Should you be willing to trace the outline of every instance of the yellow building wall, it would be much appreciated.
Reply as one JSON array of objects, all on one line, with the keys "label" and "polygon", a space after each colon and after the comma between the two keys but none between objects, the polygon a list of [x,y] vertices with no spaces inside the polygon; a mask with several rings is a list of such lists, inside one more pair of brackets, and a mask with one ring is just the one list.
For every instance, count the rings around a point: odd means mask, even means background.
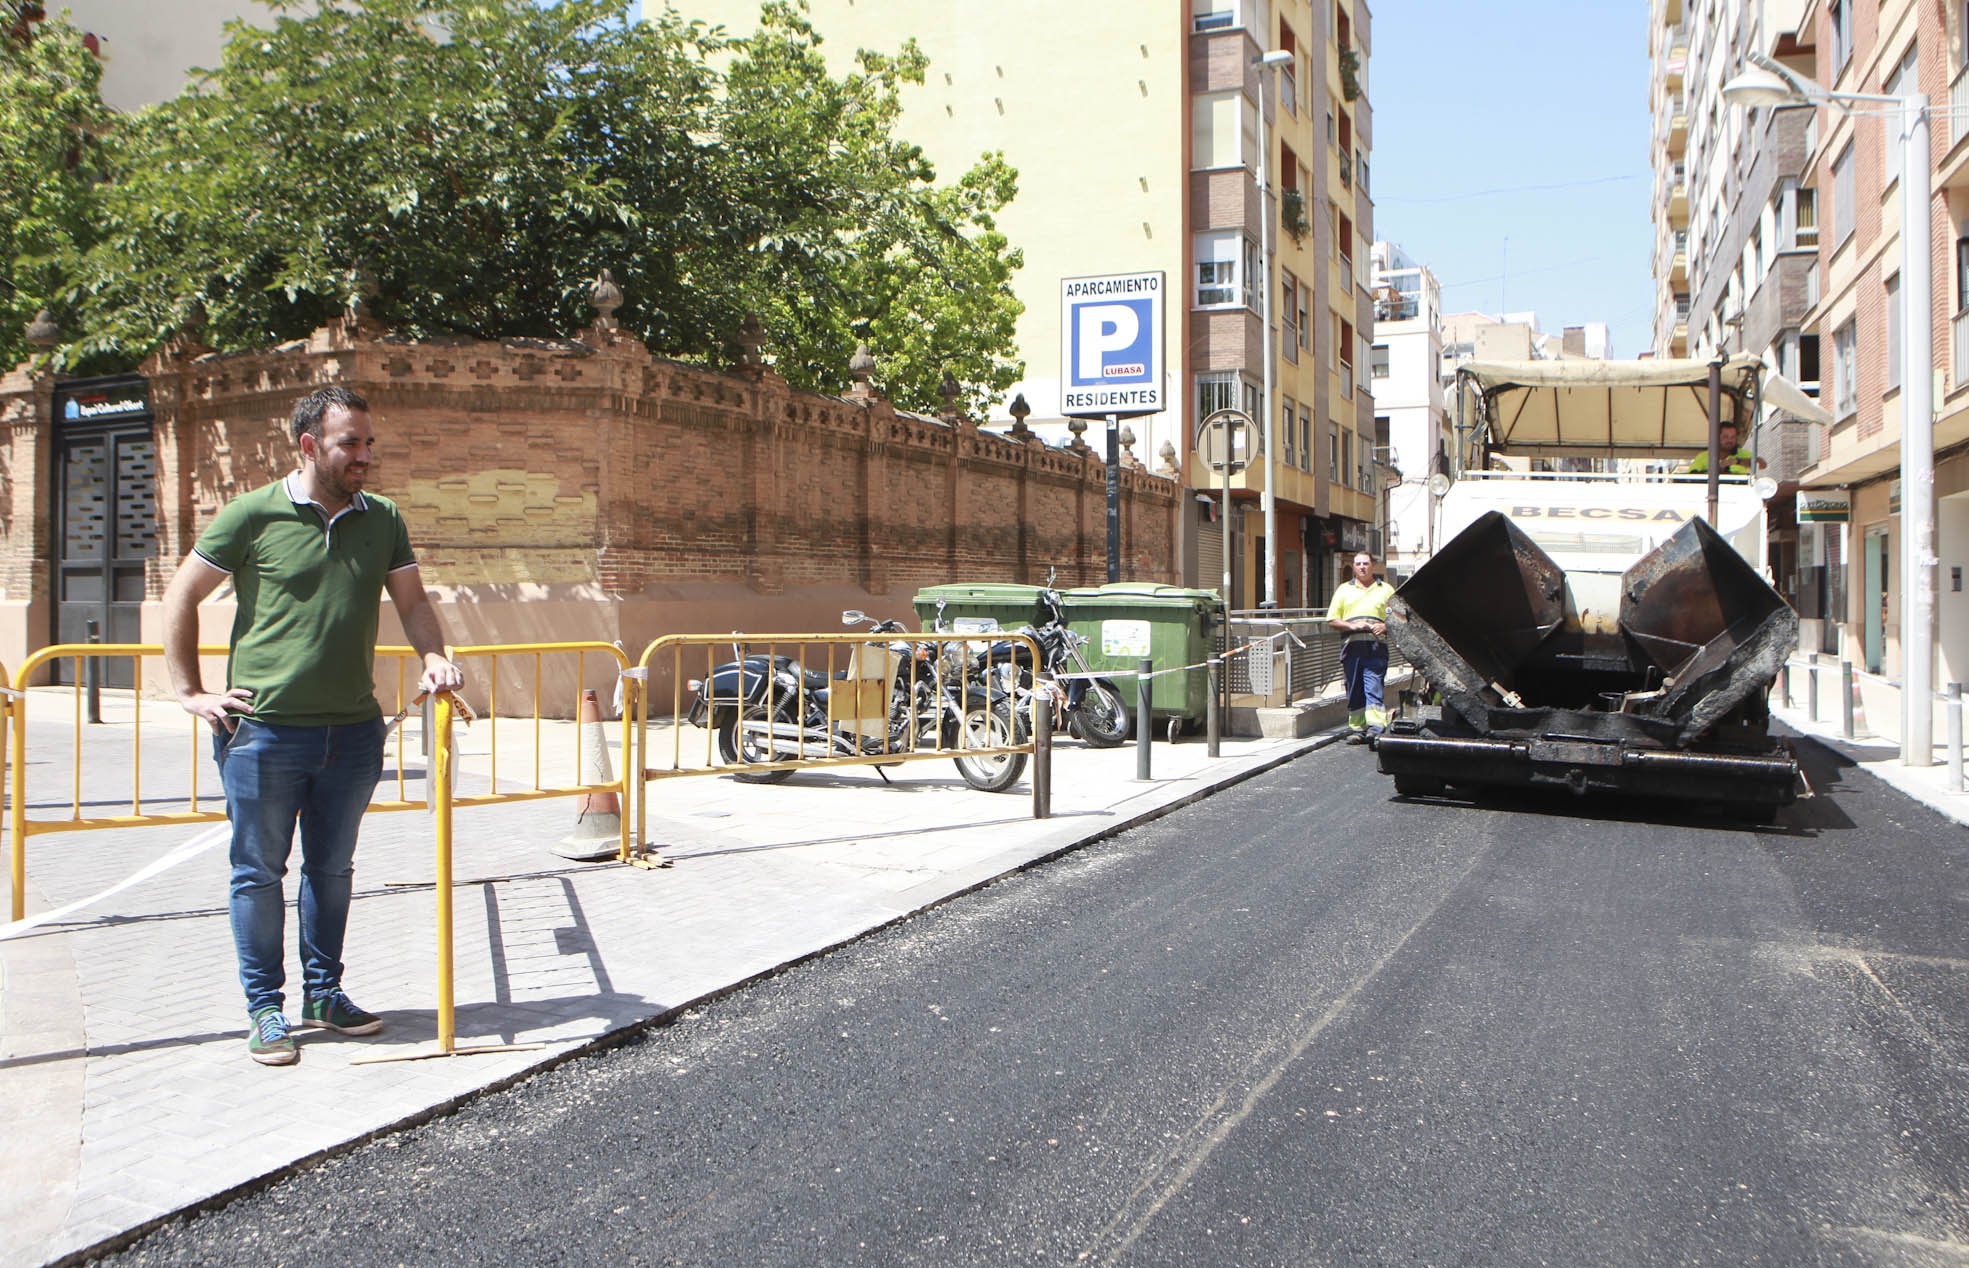
[{"label": "yellow building wall", "polygon": [[[1133,421],[1136,455],[1152,466],[1165,439],[1181,446],[1181,319],[1190,291],[1184,272],[1185,143],[1194,122],[1183,88],[1189,11],[1170,4],[1066,5],[1038,0],[998,0],[988,5],[960,5],[941,0],[810,0],[811,18],[836,73],[850,68],[857,47],[893,51],[912,36],[931,60],[925,85],[905,90],[901,133],[922,146],[943,181],[954,181],[986,151],[1000,150],[1020,175],[1017,199],[998,219],[999,228],[1026,256],[1013,287],[1026,306],[1016,332],[1027,375],[993,412],[1009,422],[1003,406],[1021,390],[1031,406],[1034,426],[1059,416],[1060,282],[1065,277],[1163,269],[1168,290],[1164,356],[1169,413]],[[748,31],[756,21],[757,0],[673,0],[678,12]],[[1098,450],[1104,444],[1098,422],[1086,437]]]}]

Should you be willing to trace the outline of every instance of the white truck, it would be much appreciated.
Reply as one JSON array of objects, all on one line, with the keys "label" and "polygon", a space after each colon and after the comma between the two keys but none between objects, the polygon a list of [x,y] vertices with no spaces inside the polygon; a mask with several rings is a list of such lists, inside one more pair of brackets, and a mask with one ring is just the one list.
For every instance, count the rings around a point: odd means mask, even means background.
[{"label": "white truck", "polygon": [[[1407,702],[1377,745],[1380,766],[1403,795],[1438,795],[1453,787],[1545,785],[1724,805],[1748,819],[1767,819],[1795,797],[1799,773],[1789,747],[1768,734],[1767,690],[1797,641],[1797,617],[1766,581],[1766,479],[1722,473],[1727,454],[1711,458],[1717,475],[1673,474],[1670,469],[1711,448],[1722,423],[1737,422],[1747,436],[1761,396],[1802,418],[1824,417],[1814,401],[1748,356],[1717,363],[1686,361],[1471,363],[1458,373],[1459,451],[1474,459],[1440,495],[1440,548],[1399,589],[1389,608],[1389,636],[1428,685],[1421,702]],[[1508,457],[1544,461],[1558,470],[1502,469]]]}]

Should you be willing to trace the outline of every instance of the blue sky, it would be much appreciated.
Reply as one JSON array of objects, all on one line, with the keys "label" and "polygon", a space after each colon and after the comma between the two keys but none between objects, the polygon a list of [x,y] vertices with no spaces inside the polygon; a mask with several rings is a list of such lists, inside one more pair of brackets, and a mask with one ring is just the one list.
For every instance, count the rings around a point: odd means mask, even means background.
[{"label": "blue sky", "polygon": [[1386,0],[1372,5],[1369,91],[1373,112],[1371,179],[1377,237],[1395,242],[1442,282],[1444,311],[1535,311],[1546,332],[1599,320],[1609,324],[1614,356],[1631,357],[1649,349],[1652,305],[1647,22],[1647,0],[1533,0],[1505,5],[1470,4],[1465,0]]}]

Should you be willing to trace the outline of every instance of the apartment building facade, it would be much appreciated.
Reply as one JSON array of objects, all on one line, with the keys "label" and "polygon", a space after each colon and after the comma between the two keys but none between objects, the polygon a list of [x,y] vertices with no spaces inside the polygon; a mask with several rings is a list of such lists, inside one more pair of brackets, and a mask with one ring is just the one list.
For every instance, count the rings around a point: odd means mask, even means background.
[{"label": "apartment building facade", "polygon": [[[1775,467],[1817,502],[1846,504],[1793,528],[1788,581],[1803,620],[1806,649],[1835,652],[1855,665],[1870,726],[1897,739],[1906,613],[1903,498],[1934,498],[1932,682],[1969,679],[1969,599],[1961,585],[1969,551],[1969,10],[1960,0],[1930,5],[1891,0],[1655,0],[1650,34],[1657,51],[1657,137],[1672,133],[1674,97],[1661,50],[1686,49],[1680,79],[1690,152],[1713,112],[1715,145],[1694,156],[1737,175],[1741,205],[1711,225],[1697,221],[1696,166],[1683,158],[1690,221],[1685,282],[1657,255],[1664,293],[1689,295],[1692,332],[1740,314],[1745,343],[1807,386],[1816,380],[1833,422],[1825,428],[1765,419],[1758,440]],[[1721,90],[1755,50],[1832,92],[1896,95],[1923,93],[1931,105],[1929,143],[1928,252],[1901,239],[1902,138],[1894,111],[1865,103],[1743,108],[1723,101]],[[1930,296],[1930,345],[1921,361],[1933,376],[1933,487],[1901,488],[1905,267],[1925,270]],[[1746,284],[1760,270],[1774,296],[1763,310]],[[1784,323],[1798,310],[1795,343]]]},{"label": "apartment building facade", "polygon": [[[905,92],[902,128],[951,180],[985,151],[1000,150],[1019,173],[1019,194],[997,223],[1026,257],[1015,287],[1026,308],[1016,332],[1027,375],[994,407],[988,425],[1011,424],[1010,402],[1024,396],[1030,428],[1049,440],[1066,440],[1069,426],[1060,413],[1060,284],[1067,277],[1160,270],[1168,280],[1165,413],[1129,420],[1137,455],[1148,464],[1172,463],[1192,489],[1181,531],[1187,581],[1216,586],[1223,532],[1233,535],[1232,605],[1320,606],[1334,588],[1345,552],[1375,546],[1376,436],[1368,357],[1372,325],[1369,63],[1370,15],[1364,0],[1163,0],[1125,5],[1007,0],[992,6],[954,6],[939,0],[810,0],[811,19],[834,66],[844,68],[856,47],[891,48],[913,37],[930,58],[928,82]],[[1276,445],[1231,478],[1229,518],[1214,495],[1221,479],[1197,453],[1197,423],[1225,407],[1272,419]],[[757,17],[755,0],[677,0],[678,11],[743,31]],[[1271,485],[1277,576],[1265,576],[1266,530],[1261,498]],[[1098,419],[1087,439],[1101,447]]]},{"label": "apartment building facade", "polygon": [[1377,412],[1377,432],[1387,435],[1387,470],[1384,482],[1384,563],[1390,578],[1411,576],[1436,549],[1435,495],[1430,477],[1448,473],[1453,442],[1445,377],[1443,318],[1439,283],[1432,272],[1390,241],[1373,244],[1374,341],[1370,349],[1370,375]]},{"label": "apartment building facade", "polygon": [[[1653,346],[1661,356],[1697,358],[1751,351],[1815,396],[1820,384],[1820,336],[1805,321],[1818,296],[1818,192],[1807,171],[1817,129],[1810,108],[1743,111],[1724,99],[1721,88],[1738,72],[1749,49],[1761,41],[1789,55],[1797,51],[1807,0],[1656,0],[1650,25],[1651,93],[1655,120],[1651,156],[1656,176],[1654,273],[1657,284]],[[1800,564],[1795,512],[1799,476],[1817,458],[1817,430],[1767,407],[1746,441],[1780,487],[1770,502],[1772,580],[1793,604],[1814,614],[1825,606],[1826,576],[1817,563]],[[1824,626],[1809,629],[1816,642],[1828,637]]]}]

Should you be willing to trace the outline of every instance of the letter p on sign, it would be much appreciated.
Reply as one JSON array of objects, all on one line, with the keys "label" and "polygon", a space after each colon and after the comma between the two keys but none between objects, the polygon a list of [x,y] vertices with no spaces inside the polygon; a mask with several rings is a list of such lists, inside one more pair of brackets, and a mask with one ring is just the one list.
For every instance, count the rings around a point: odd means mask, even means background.
[{"label": "letter p on sign", "polygon": [[1079,357],[1076,378],[1082,381],[1100,381],[1108,354],[1122,352],[1135,346],[1140,335],[1140,319],[1134,307],[1126,304],[1090,304],[1077,307],[1076,313],[1080,327],[1075,341]]}]

